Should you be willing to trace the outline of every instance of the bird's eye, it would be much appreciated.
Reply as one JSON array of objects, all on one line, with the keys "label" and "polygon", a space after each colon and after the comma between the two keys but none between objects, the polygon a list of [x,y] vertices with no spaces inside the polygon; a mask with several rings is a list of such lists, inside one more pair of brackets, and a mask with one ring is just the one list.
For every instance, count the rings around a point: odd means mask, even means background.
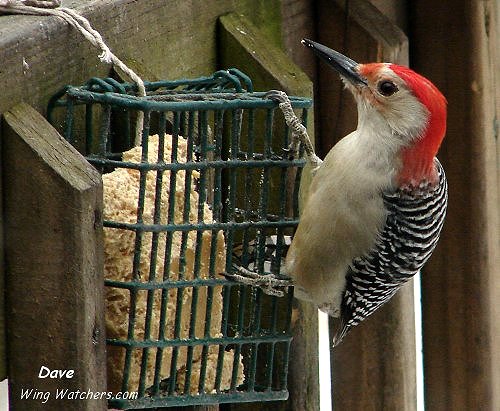
[{"label": "bird's eye", "polygon": [[382,95],[386,96],[390,96],[394,94],[398,91],[398,87],[393,82],[386,80],[385,81],[381,81],[378,85],[378,90]]}]

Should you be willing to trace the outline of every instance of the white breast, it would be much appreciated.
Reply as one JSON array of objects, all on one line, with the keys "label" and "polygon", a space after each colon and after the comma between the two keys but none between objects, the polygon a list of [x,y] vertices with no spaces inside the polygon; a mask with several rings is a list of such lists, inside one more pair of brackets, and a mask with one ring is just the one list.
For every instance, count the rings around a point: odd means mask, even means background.
[{"label": "white breast", "polygon": [[373,246],[377,235],[385,224],[386,212],[381,193],[391,188],[396,171],[395,162],[395,152],[380,147],[388,136],[370,135],[361,127],[340,141],[328,154],[313,179],[300,221],[286,260],[285,271],[295,280],[297,298],[312,301],[319,306],[326,304],[331,308],[330,314],[337,316],[345,284],[345,275],[352,259],[368,252]]}]

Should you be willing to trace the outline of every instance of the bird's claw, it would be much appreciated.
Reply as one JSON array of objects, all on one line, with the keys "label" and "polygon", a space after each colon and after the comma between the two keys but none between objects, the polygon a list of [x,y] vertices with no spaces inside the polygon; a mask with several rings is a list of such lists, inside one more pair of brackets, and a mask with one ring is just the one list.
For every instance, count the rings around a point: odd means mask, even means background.
[{"label": "bird's claw", "polygon": [[267,92],[266,92],[264,96],[264,98],[269,99],[278,103],[284,103],[289,102],[289,99],[286,93],[282,91],[278,90],[271,90]]},{"label": "bird's claw", "polygon": [[[290,105],[290,111],[291,109],[291,104],[289,98],[285,92],[278,90],[271,90],[265,93],[264,97],[273,101],[279,104],[285,104]],[[287,148],[283,148],[283,152],[288,155],[289,159],[292,160],[297,157],[299,149],[300,141],[298,138],[293,138],[292,141]]]},{"label": "bird's claw", "polygon": [[298,156],[299,150],[300,141],[297,139],[292,139],[292,141],[286,149],[283,149],[284,153],[288,155],[288,159],[291,160],[295,159]]},{"label": "bird's claw", "polygon": [[229,280],[243,284],[260,288],[264,293],[272,296],[283,297],[285,293],[281,288],[287,288],[294,285],[290,278],[279,277],[273,274],[260,274],[239,266],[235,267],[236,272],[228,273],[224,273],[224,276]]},{"label": "bird's claw", "polygon": [[315,154],[313,146],[307,132],[306,128],[297,117],[294,112],[289,98],[285,92],[278,90],[271,90],[264,94],[264,98],[270,99],[278,103],[279,107],[282,111],[287,125],[290,129],[292,134],[292,141],[288,150],[290,150],[289,157],[291,159],[295,158],[297,152],[300,144],[303,145],[306,158],[308,162],[312,167],[314,172],[318,169],[322,162],[316,154]]}]

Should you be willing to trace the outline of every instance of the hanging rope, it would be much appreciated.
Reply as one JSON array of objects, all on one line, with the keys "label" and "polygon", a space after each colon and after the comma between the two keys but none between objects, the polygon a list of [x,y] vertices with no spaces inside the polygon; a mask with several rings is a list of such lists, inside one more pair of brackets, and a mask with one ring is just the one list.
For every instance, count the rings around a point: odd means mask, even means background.
[{"label": "hanging rope", "polygon": [[[60,7],[61,0],[0,0],[0,13],[11,14],[36,15],[47,16],[56,16],[62,19],[76,29],[93,45],[101,50],[99,57],[100,61],[110,64],[117,68],[133,82],[137,84],[139,97],[147,96],[143,80],[131,69],[127,66],[116,56],[111,51],[104,41],[99,32],[92,28],[89,21],[72,9]],[[140,110],[137,117],[135,144],[136,146],[140,145],[144,119],[144,113]]]}]

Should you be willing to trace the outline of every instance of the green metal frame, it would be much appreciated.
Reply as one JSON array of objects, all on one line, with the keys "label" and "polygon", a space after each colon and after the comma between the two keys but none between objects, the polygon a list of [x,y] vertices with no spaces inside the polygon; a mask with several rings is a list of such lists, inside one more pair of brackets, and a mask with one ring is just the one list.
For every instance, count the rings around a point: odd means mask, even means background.
[{"label": "green metal frame", "polygon": [[[137,222],[132,224],[118,221],[104,221],[104,226],[136,231],[136,239],[132,281],[123,282],[106,280],[105,286],[130,290],[129,336],[124,340],[108,339],[108,345],[123,348],[126,352],[122,390],[127,392],[131,351],[138,348],[143,350],[143,365],[152,349],[160,353],[168,347],[174,347],[169,380],[160,381],[159,368],[162,356],[157,354],[155,384],[146,388],[144,374],[140,379],[138,400],[110,400],[110,406],[122,409],[164,407],[187,405],[276,400],[288,399],[287,382],[289,348],[292,337],[290,332],[292,288],[284,299],[264,295],[260,290],[230,282],[215,272],[216,233],[223,229],[226,246],[226,271],[232,271],[236,262],[231,251],[238,242],[243,250],[236,263],[247,267],[251,259],[259,271],[264,272],[266,254],[266,238],[275,234],[277,241],[271,264],[271,271],[278,274],[285,251],[285,235],[291,235],[298,222],[298,188],[304,159],[288,159],[289,131],[280,117],[274,115],[276,103],[264,98],[264,93],[253,92],[251,80],[237,69],[217,71],[212,76],[185,80],[146,83],[147,97],[135,97],[136,86],[109,79],[92,79],[82,87],[67,86],[49,101],[48,118],[56,126],[62,126],[61,130],[66,139],[79,148],[90,162],[103,172],[120,167],[139,170],[141,183],[137,211]],[[165,320],[168,290],[174,288],[181,290],[193,287],[191,322],[192,330],[196,321],[199,288],[206,287],[207,294],[204,338],[197,338],[191,330],[189,338],[180,338],[179,330],[182,307],[182,291],[177,293],[176,327],[173,339],[166,339],[164,335],[155,340],[148,334],[140,341],[134,338],[136,296],[139,290],[147,290],[149,300],[155,290],[163,290],[160,322]],[[194,169],[200,171],[196,189],[199,194],[198,223],[173,223],[174,195],[169,198],[169,218],[166,224],[144,224],[141,217],[144,209],[145,173],[151,170],[157,171],[157,184],[161,184],[162,174],[186,170],[186,185],[194,184],[191,175]],[[180,268],[178,281],[169,279],[169,259],[173,232],[182,232],[184,242],[189,231],[197,232],[194,279],[188,279]],[[151,131],[155,127],[161,139],[170,127],[174,143],[181,134],[188,140],[188,158],[186,162],[177,162],[175,151],[170,163],[159,162],[149,163],[144,148]],[[141,255],[141,237],[144,232],[153,232],[153,249],[158,233],[167,232],[167,244],[164,273],[156,273],[153,263],[147,282],[138,278]],[[145,113],[142,133],[143,161],[139,163],[123,162],[113,147],[120,146],[122,152],[131,147],[134,115],[139,110]],[[245,370],[245,383],[237,387],[238,361],[234,360],[231,387],[225,391],[220,388],[224,353],[227,348],[234,349],[236,356],[242,354]],[[223,286],[222,338],[215,338],[210,335],[210,316],[213,299],[214,286]],[[204,393],[208,346],[219,346],[215,392]],[[198,395],[190,395],[190,367],[195,346],[203,346]],[[212,232],[209,278],[200,278],[201,235],[203,231]],[[184,392],[176,392],[176,365],[178,350],[187,346],[187,361],[186,386]],[[303,124],[307,123],[307,110],[312,104],[310,99],[291,97],[292,106],[301,111]],[[213,223],[203,222],[203,205],[206,201],[212,204]],[[114,141],[113,127],[118,117],[121,141]],[[100,124],[95,124],[94,105],[101,107]],[[160,200],[158,194],[155,200],[155,214],[159,216]],[[189,193],[184,198],[184,211],[189,210]],[[152,304],[148,304],[146,327],[150,321]],[[175,192],[176,177],[170,179],[171,193]],[[210,193],[207,189],[209,178],[213,186]],[[56,117],[61,108],[65,110],[63,116]]]}]

